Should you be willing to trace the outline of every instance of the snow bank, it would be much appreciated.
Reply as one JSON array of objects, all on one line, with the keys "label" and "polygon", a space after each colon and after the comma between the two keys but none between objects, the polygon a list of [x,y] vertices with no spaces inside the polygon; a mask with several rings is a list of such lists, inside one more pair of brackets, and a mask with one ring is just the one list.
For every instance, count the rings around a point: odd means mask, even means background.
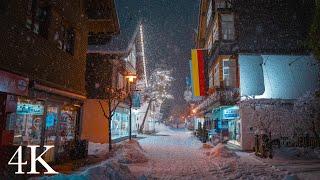
[{"label": "snow bank", "polygon": [[108,150],[108,144],[104,144],[89,142],[88,147],[88,155],[103,155],[107,154]]},{"label": "snow bank", "polygon": [[126,141],[120,144],[116,152],[116,159],[118,159],[118,162],[126,164],[137,163],[143,163],[148,161],[148,160],[143,150],[138,141],[134,140],[129,140],[131,141]]},{"label": "snow bank", "polygon": [[39,179],[48,180],[60,180],[64,179],[69,180],[85,180],[89,179],[100,180],[127,180],[136,179],[132,174],[127,166],[123,165],[120,163],[113,161],[107,161],[105,162],[100,164],[93,167],[89,168],[84,171],[77,173],[75,173],[70,175],[60,174],[55,176],[47,177],[43,177]]},{"label": "snow bank", "polygon": [[220,143],[214,147],[211,152],[210,156],[221,158],[222,156],[222,158],[226,158],[237,157],[237,155],[232,151],[227,148],[224,144]]},{"label": "snow bank", "polygon": [[205,143],[203,143],[202,148],[207,149],[213,148],[213,146],[209,144]]}]

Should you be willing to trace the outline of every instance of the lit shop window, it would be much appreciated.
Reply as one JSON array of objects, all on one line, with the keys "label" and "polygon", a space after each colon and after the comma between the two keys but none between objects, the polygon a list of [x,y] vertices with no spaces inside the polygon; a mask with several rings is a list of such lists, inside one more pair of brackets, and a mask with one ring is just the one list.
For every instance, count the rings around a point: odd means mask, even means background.
[{"label": "lit shop window", "polygon": [[71,106],[65,106],[61,111],[60,117],[59,128],[59,133],[61,138],[61,142],[64,142],[72,140],[75,138],[75,130],[76,124],[77,112],[75,108]]},{"label": "lit shop window", "polygon": [[128,119],[129,115],[123,112],[115,112],[114,116],[112,118],[111,127],[112,139],[115,139],[123,137],[128,136],[128,134],[129,128],[128,130],[129,124]]},{"label": "lit shop window", "polygon": [[42,103],[43,102],[33,102],[28,100],[24,101],[25,100],[19,100],[17,104],[17,108],[15,113],[10,113],[8,116],[6,129],[14,131],[14,139],[13,143],[18,145],[39,144],[40,144],[41,136],[41,132],[43,121],[44,107]]},{"label": "lit shop window", "polygon": [[55,143],[57,122],[58,122],[58,107],[54,106],[48,106],[47,108],[46,119],[45,138],[45,144],[51,144],[51,145]]}]

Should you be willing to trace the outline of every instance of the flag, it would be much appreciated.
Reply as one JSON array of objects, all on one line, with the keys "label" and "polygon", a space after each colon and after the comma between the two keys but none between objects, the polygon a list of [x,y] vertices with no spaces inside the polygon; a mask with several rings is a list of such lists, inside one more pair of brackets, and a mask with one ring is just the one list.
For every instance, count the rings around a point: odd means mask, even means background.
[{"label": "flag", "polygon": [[191,56],[192,56],[191,61],[191,69],[192,87],[194,96],[204,96],[205,94],[205,73],[204,60],[203,51],[201,50],[196,49],[192,49]]}]

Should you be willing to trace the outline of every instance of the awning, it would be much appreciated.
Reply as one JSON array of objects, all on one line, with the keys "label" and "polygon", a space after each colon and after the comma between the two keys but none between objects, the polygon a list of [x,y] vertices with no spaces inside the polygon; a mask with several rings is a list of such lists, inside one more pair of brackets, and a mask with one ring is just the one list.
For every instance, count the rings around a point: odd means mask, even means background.
[{"label": "awning", "polygon": [[34,83],[34,87],[35,89],[43,91],[54,94],[66,97],[73,99],[80,100],[85,100],[86,98],[86,96],[85,96],[71,92],[66,91],[54,88],[49,87],[44,85],[41,85],[37,83]]}]

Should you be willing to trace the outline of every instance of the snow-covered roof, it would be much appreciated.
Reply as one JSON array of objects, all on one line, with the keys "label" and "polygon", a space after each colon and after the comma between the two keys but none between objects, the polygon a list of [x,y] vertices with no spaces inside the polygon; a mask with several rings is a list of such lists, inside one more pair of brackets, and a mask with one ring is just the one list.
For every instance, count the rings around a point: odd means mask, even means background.
[{"label": "snow-covered roof", "polygon": [[296,99],[308,91],[316,90],[319,86],[319,83],[317,74],[319,70],[316,64],[316,60],[312,56],[296,55],[246,55],[244,54],[239,56],[240,76],[240,86],[241,96],[254,96],[257,98],[288,99]]}]

